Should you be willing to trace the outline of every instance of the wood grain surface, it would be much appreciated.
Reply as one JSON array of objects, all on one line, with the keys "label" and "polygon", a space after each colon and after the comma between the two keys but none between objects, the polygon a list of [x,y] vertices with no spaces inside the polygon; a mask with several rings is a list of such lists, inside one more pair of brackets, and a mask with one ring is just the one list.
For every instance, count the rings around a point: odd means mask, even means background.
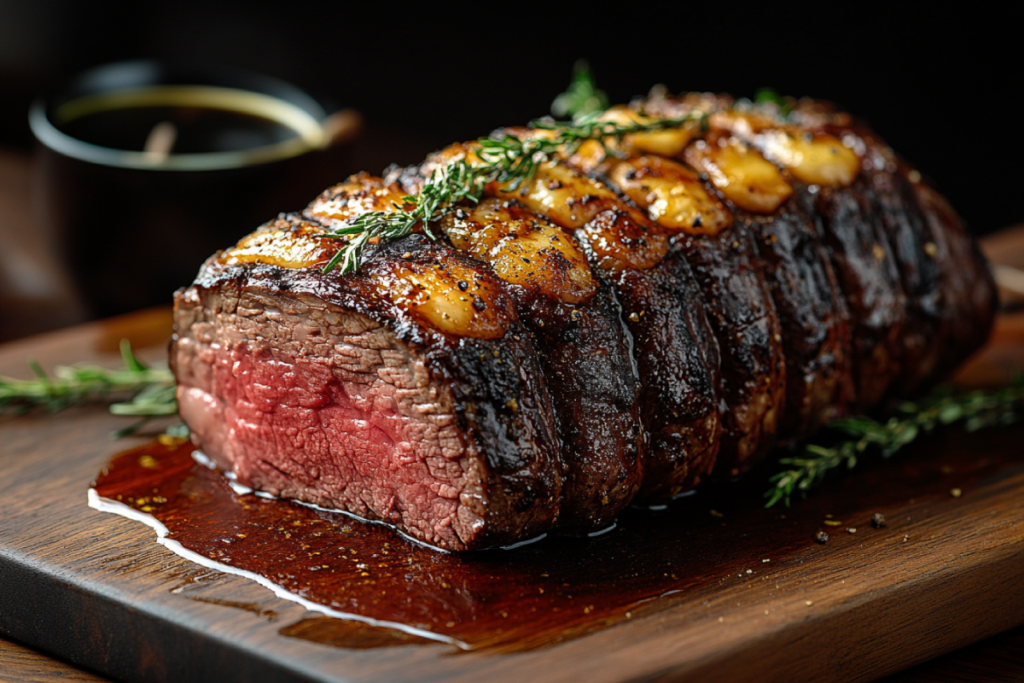
[{"label": "wood grain surface", "polygon": [[0,638],[0,683],[53,683],[58,681],[72,683],[102,683],[106,679],[84,671],[79,668],[44,655],[28,647]]},{"label": "wood grain surface", "polygon": [[[555,680],[868,681],[887,675],[1024,623],[1024,427],[1014,427],[968,435],[951,429],[890,462],[865,464],[789,510],[764,511],[742,500],[716,524],[721,545],[706,562],[684,563],[688,588],[635,607],[635,618],[556,637],[527,651],[458,653],[445,644],[389,642],[389,647],[350,647],[348,641],[315,636],[317,617],[252,582],[195,566],[155,544],[152,531],[138,523],[95,511],[85,505],[86,488],[113,453],[142,441],[110,442],[109,432],[125,423],[98,406],[74,408],[55,416],[36,413],[0,421],[0,632],[121,681]],[[154,311],[13,343],[0,349],[0,374],[24,374],[25,358],[35,357],[46,366],[74,360],[99,360],[115,366],[117,340],[126,336],[149,358],[161,358],[168,328],[167,311]],[[1001,318],[994,343],[958,377],[964,384],[1006,381],[1010,370],[1024,368],[1024,315]],[[638,548],[629,561],[659,558],[660,548]],[[880,511],[891,521],[885,529],[870,529],[869,518]],[[833,534],[826,546],[811,540],[820,528]],[[844,522],[842,529],[824,526],[827,513]]]}]

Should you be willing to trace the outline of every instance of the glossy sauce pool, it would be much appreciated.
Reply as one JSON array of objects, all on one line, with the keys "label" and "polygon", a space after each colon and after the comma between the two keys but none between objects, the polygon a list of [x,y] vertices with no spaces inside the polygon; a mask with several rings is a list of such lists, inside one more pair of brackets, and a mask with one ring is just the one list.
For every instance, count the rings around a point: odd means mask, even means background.
[{"label": "glossy sauce pool", "polygon": [[658,611],[685,597],[690,602],[730,582],[764,581],[776,570],[816,558],[827,550],[813,541],[819,529],[832,535],[830,547],[856,541],[845,529],[856,526],[860,535],[899,533],[899,520],[892,520],[888,529],[872,529],[870,514],[912,497],[947,496],[950,486],[968,486],[979,478],[1022,466],[1017,444],[1021,431],[992,430],[986,458],[977,456],[977,435],[945,433],[941,457],[934,457],[935,441],[890,462],[867,464],[790,509],[761,507],[766,478],[755,473],[738,484],[711,485],[658,509],[629,509],[611,530],[588,538],[551,537],[513,548],[450,555],[412,543],[390,528],[292,502],[236,492],[223,474],[195,461],[191,445],[150,444],[116,455],[96,480],[90,497],[93,507],[138,519],[165,533],[162,542],[177,553],[211,567],[256,579],[282,596],[325,614],[281,628],[282,635],[350,649],[447,642],[454,652],[479,649],[519,651],[543,647]]}]

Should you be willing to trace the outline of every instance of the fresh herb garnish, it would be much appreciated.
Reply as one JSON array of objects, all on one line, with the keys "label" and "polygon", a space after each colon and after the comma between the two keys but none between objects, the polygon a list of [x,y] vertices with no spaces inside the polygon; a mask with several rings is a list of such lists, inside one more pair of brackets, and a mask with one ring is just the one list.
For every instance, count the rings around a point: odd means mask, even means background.
[{"label": "fresh herb garnish", "polygon": [[692,122],[706,126],[707,113],[694,110],[681,117],[646,121],[633,121],[622,123],[589,119],[573,123],[542,119],[530,123],[532,129],[554,131],[551,137],[518,137],[507,133],[497,137],[477,139],[473,150],[480,161],[472,164],[464,159],[453,161],[434,170],[418,196],[404,196],[401,204],[395,203],[393,212],[377,211],[362,214],[349,224],[325,235],[334,238],[352,237],[324,267],[322,272],[328,273],[340,265],[342,274],[353,272],[358,268],[363,251],[370,241],[393,240],[409,234],[419,224],[430,239],[436,239],[429,227],[430,222],[440,219],[460,201],[479,202],[487,184],[494,181],[508,185],[509,191],[515,191],[532,178],[541,164],[553,158],[573,155],[586,140],[600,141],[607,154],[615,153],[609,143],[612,139],[619,143],[625,135],[676,128]]},{"label": "fresh herb garnish", "polygon": [[789,101],[772,88],[760,88],[755,95],[754,103],[759,105],[768,104],[774,104],[779,109],[779,114],[783,119],[788,118],[792,110]]},{"label": "fresh herb garnish", "polygon": [[57,366],[51,378],[35,360],[28,363],[36,377],[27,381],[0,376],[0,412],[22,413],[35,407],[42,407],[54,413],[72,405],[99,400],[120,394],[131,395],[130,400],[111,404],[110,411],[116,415],[142,417],[141,421],[113,434],[114,438],[133,433],[152,417],[177,414],[173,374],[166,368],[149,368],[136,358],[127,340],[121,340],[120,349],[125,368],[113,370],[93,365]]},{"label": "fresh herb garnish", "polygon": [[1012,385],[989,391],[975,391],[958,395],[948,387],[941,388],[921,400],[900,403],[896,414],[883,423],[865,416],[832,421],[826,428],[842,433],[845,437],[830,447],[813,444],[805,444],[803,456],[783,458],[778,462],[790,468],[771,477],[772,488],[765,493],[768,508],[782,500],[788,507],[795,492],[803,493],[821,482],[828,473],[841,467],[852,469],[860,457],[870,450],[879,450],[884,457],[891,456],[922,434],[931,432],[938,426],[963,421],[966,429],[972,431],[989,426],[1010,424],[1020,419],[1024,400],[1024,382],[1019,377]]},{"label": "fresh herb garnish", "polygon": [[601,90],[597,88],[593,75],[588,63],[584,60],[578,60],[574,66],[572,80],[566,91],[558,95],[552,103],[551,108],[552,114],[558,118],[569,118],[577,122],[588,116],[607,110],[609,103],[607,95]]}]

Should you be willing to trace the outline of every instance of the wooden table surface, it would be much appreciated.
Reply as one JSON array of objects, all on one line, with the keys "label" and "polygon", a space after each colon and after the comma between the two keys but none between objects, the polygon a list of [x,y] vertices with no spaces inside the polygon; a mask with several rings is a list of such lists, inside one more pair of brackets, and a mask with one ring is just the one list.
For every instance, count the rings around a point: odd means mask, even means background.
[{"label": "wooden table surface", "polygon": [[[901,683],[971,681],[978,683],[1024,680],[1024,626],[1012,630],[886,678],[887,683]],[[0,639],[0,681],[98,681],[107,680],[13,642]],[[997,235],[986,241],[987,251],[994,262],[1024,266],[1024,228]],[[34,354],[45,347],[51,337],[21,340],[5,346],[4,350],[17,350],[26,354]],[[110,338],[116,342],[120,329],[138,329],[138,316],[110,324]],[[1020,349],[1005,349],[1001,352],[1006,356],[993,364],[989,358],[988,367],[999,367],[1020,362],[1016,354]],[[141,315],[159,318],[167,313],[151,312]],[[1024,319],[1018,314],[1012,324],[1019,326]]]}]

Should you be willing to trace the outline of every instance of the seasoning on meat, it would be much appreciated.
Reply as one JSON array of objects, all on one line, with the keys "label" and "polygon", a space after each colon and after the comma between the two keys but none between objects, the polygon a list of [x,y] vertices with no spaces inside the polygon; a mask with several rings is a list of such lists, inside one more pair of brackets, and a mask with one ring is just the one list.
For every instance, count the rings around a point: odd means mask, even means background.
[{"label": "seasoning on meat", "polygon": [[[601,115],[611,121],[687,120],[684,126],[580,144],[562,155],[543,159],[519,185],[494,181],[426,227],[421,220],[400,238],[364,237],[359,269],[322,271],[345,245],[334,233],[371,212],[402,212],[438,169],[457,161],[477,164],[473,145],[453,145],[418,165],[376,177],[361,173],[324,192],[301,214],[284,214],[207,261],[193,285],[176,293],[172,356],[181,414],[204,453],[248,487],[390,523],[413,539],[452,551],[515,543],[551,531],[579,534],[606,529],[631,501],[650,503],[683,493],[714,473],[730,478],[751,468],[776,444],[801,439],[831,419],[926,389],[986,341],[994,313],[995,291],[986,263],[957,215],[924,179],[862,123],[824,103],[802,99],[788,114],[706,93],[673,97],[660,93]],[[550,130],[506,129],[513,141],[551,134]]]}]

